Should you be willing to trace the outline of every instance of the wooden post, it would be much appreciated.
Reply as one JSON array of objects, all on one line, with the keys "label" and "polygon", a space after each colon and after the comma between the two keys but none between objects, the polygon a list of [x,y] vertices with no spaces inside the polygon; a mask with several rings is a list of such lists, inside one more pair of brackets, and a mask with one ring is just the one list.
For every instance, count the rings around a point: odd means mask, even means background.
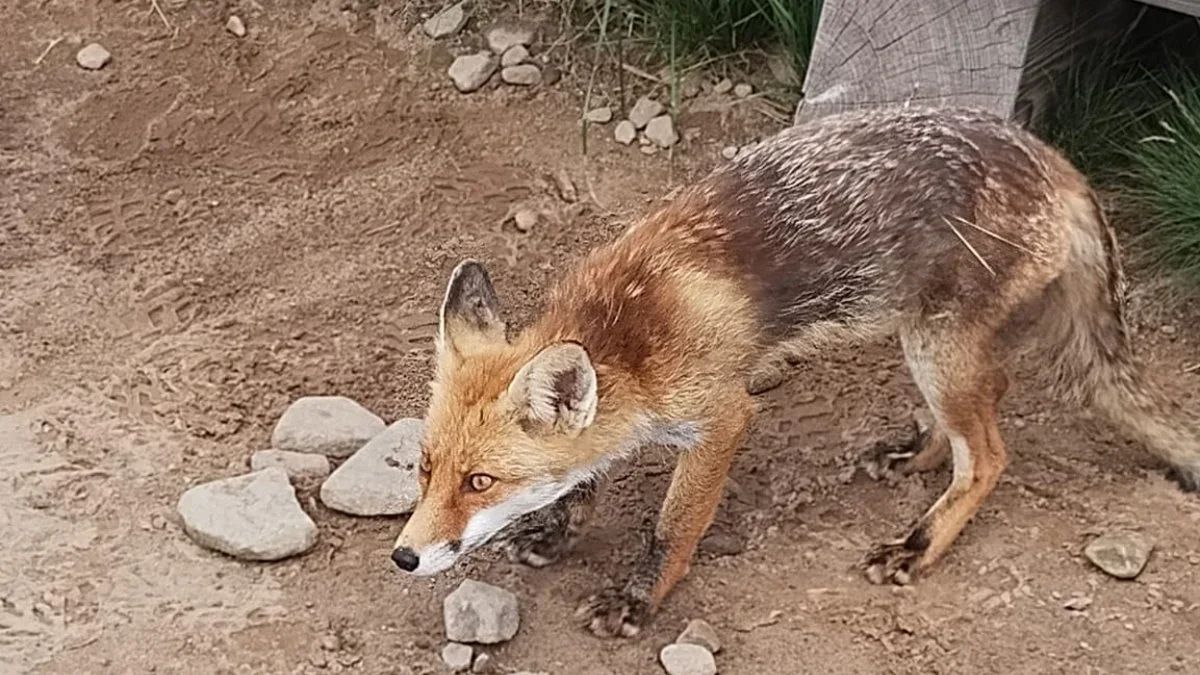
[{"label": "wooden post", "polygon": [[804,85],[805,96],[797,109],[796,122],[830,113],[862,108],[911,104],[940,106],[957,105],[981,108],[1007,117],[1012,113],[1030,39],[1041,0],[825,0]]}]

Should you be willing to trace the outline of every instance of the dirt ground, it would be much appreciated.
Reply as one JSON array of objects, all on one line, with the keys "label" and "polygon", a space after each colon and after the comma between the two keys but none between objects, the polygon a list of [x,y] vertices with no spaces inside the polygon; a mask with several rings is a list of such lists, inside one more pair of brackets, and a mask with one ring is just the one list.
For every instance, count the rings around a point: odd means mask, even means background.
[{"label": "dirt ground", "polygon": [[[323,509],[310,491],[299,496],[322,530],[319,546],[302,557],[274,564],[245,564],[202,550],[181,533],[173,507],[184,488],[198,481],[241,473],[289,401],[304,394],[346,394],[390,420],[423,414],[435,307],[451,266],[466,255],[485,259],[514,318],[527,320],[541,290],[571,259],[721,160],[720,149],[779,127],[751,107],[703,97],[681,115],[684,141],[671,158],[617,146],[608,127],[592,128],[585,157],[578,121],[589,71],[570,67],[556,86],[518,90],[493,83],[472,96],[456,93],[444,73],[453,55],[478,45],[478,16],[460,38],[436,45],[410,33],[418,8],[392,1],[215,3],[159,0],[170,29],[146,2],[8,0],[0,27],[0,513],[0,672],[13,674],[438,673],[442,599],[466,574],[508,587],[522,599],[522,629],[513,642],[490,650],[499,673],[526,670],[562,675],[659,673],[655,655],[693,617],[708,618],[725,638],[717,663],[726,675],[877,673],[1200,673],[1200,498],[1180,493],[1147,459],[1104,426],[1015,380],[1003,426],[1015,459],[998,490],[939,567],[910,588],[874,588],[853,567],[870,542],[895,535],[944,488],[947,474],[876,481],[855,466],[871,439],[903,430],[919,397],[892,344],[803,364],[786,385],[763,396],[763,413],[737,461],[727,499],[691,573],[649,629],[633,641],[600,641],[573,625],[575,602],[621,571],[638,551],[637,525],[653,516],[669,476],[670,458],[653,453],[620,470],[578,552],[545,571],[515,567],[487,553],[433,581],[414,581],[396,572],[386,556],[402,520],[348,518]],[[1192,409],[1200,408],[1194,309],[1168,310],[1136,302],[1141,349]],[[1080,554],[1090,537],[1114,526],[1140,530],[1157,543],[1148,567],[1136,581],[1120,582],[1097,572]],[[115,59],[98,73],[76,67],[73,53],[91,39],[103,42]],[[530,202],[546,214],[528,235],[502,224],[511,207]],[[581,192],[577,204],[560,200],[549,176],[566,170]],[[222,28],[234,8],[251,31],[239,40]]]}]

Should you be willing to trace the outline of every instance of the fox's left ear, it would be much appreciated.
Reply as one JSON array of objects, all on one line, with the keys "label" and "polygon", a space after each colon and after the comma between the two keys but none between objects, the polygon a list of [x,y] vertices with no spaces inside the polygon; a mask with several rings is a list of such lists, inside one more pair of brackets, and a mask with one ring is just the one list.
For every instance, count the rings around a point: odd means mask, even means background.
[{"label": "fox's left ear", "polygon": [[508,398],[516,413],[524,419],[535,433],[561,433],[576,436],[593,423],[598,403],[597,375],[584,346],[574,342],[562,342],[543,349],[518,371],[508,389]]},{"label": "fox's left ear", "polygon": [[475,260],[467,259],[459,263],[452,271],[440,312],[437,346],[440,354],[450,354],[460,357],[484,346],[506,342],[506,327],[500,316],[500,303],[485,267]]}]

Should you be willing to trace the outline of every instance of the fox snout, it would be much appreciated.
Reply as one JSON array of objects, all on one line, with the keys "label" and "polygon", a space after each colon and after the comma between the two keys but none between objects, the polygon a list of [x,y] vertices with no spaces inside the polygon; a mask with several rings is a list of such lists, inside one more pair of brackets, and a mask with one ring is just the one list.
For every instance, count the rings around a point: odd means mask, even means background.
[{"label": "fox snout", "polygon": [[417,553],[407,546],[402,546],[394,549],[391,555],[392,561],[402,570],[406,572],[414,572],[419,566],[419,557]]}]

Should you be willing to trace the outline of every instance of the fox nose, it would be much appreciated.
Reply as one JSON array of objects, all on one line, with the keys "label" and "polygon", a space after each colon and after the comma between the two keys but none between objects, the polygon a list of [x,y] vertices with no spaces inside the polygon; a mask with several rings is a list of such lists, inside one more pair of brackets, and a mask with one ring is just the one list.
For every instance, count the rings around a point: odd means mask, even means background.
[{"label": "fox nose", "polygon": [[419,557],[411,548],[405,547],[400,547],[393,550],[391,557],[392,561],[402,570],[406,572],[413,572],[419,565]]}]

